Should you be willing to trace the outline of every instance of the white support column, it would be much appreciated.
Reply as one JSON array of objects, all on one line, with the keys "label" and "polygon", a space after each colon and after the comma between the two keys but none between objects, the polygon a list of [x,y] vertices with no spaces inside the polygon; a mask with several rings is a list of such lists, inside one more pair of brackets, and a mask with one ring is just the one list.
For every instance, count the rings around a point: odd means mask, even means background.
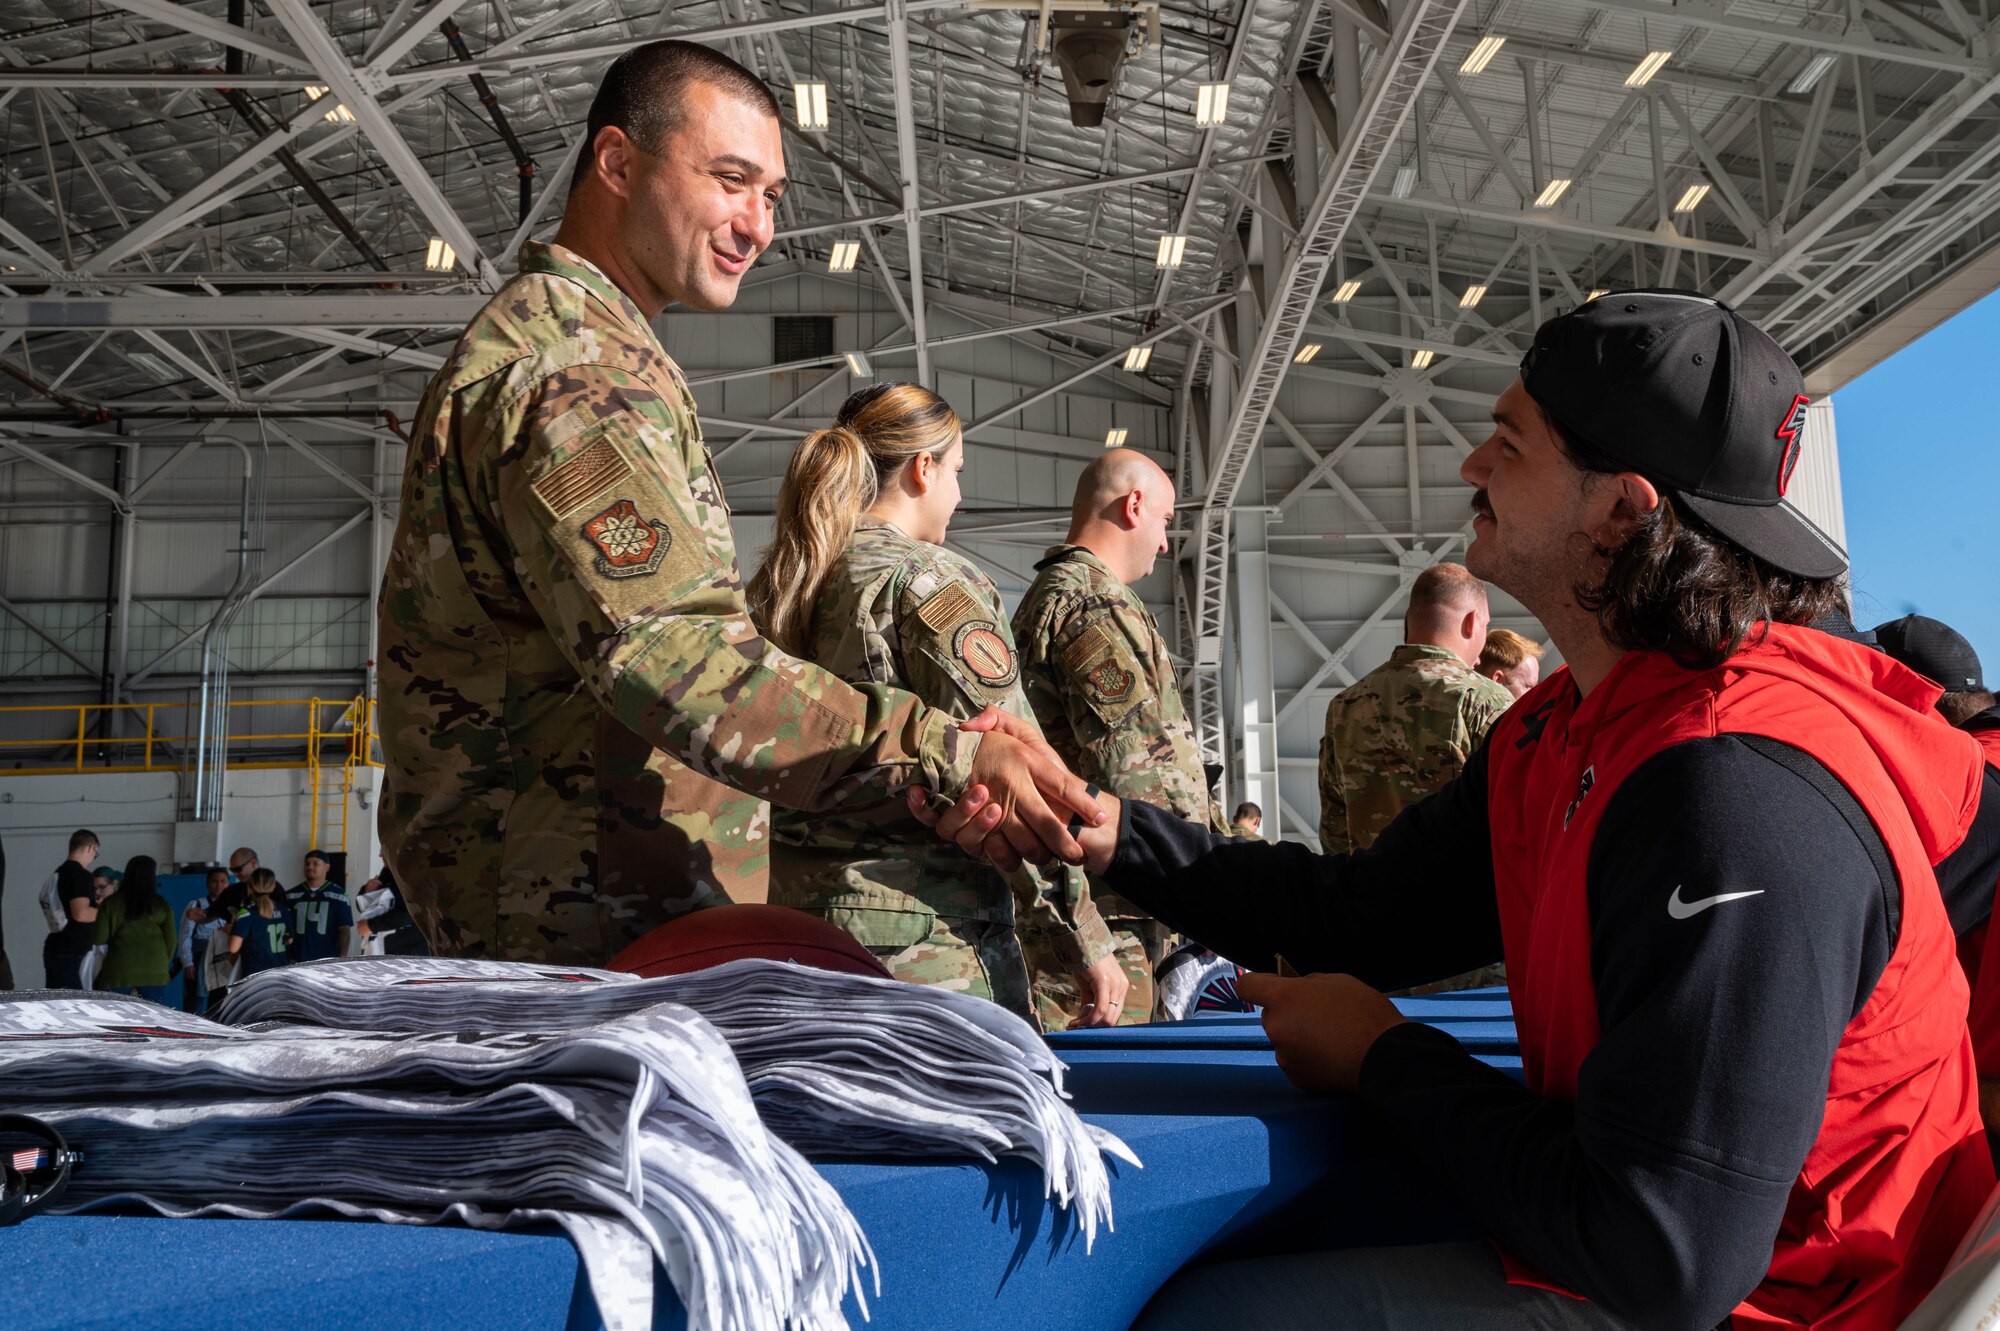
[{"label": "white support column", "polygon": [[[896,114],[897,139],[904,234],[909,272],[909,320],[916,345],[918,381],[928,387],[933,385],[928,347],[922,260],[921,203],[914,126],[913,88],[909,56],[907,0],[888,0],[887,13]],[[885,269],[884,283],[892,281]]]},{"label": "white support column", "polygon": [[1834,400],[1830,396],[1811,403],[1807,409],[1801,437],[1801,453],[1790,482],[1786,497],[1795,507],[1844,549],[1846,545],[1844,510],[1839,463]]},{"label": "white support column", "polygon": [[1266,547],[1267,514],[1252,510],[1234,514],[1237,636],[1236,679],[1237,723],[1243,746],[1238,787],[1228,795],[1229,801],[1248,800],[1263,808],[1270,823],[1265,835],[1275,840],[1284,832],[1279,809],[1277,697],[1272,666],[1269,567]]}]

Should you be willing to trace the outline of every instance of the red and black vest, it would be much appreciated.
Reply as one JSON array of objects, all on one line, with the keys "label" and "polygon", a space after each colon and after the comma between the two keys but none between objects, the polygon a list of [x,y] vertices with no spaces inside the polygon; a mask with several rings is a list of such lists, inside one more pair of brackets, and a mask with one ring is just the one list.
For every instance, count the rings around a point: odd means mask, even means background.
[{"label": "red and black vest", "polygon": [[[1963,839],[1977,805],[1981,772],[1968,747],[1930,712],[1938,689],[1879,653],[1808,630],[1777,626],[1715,670],[1690,671],[1653,652],[1628,654],[1587,698],[1579,700],[1565,670],[1550,678],[1503,716],[1488,742],[1489,796],[1497,893],[1509,982],[1528,1088],[1553,1100],[1574,1101],[1580,1065],[1599,1040],[1586,869],[1598,821],[1618,786],[1647,759],[1678,743],[1728,734],[1765,736],[1811,755],[1852,793],[1880,834],[1901,883],[1901,922],[1891,960],[1835,1051],[1821,1131],[1793,1188],[1766,1278],[1731,1315],[1734,1327],[1892,1328],[1929,1291],[1995,1183],[1979,1118],[1972,1048],[1966,1025],[1968,991],[1932,866]],[[1517,1283],[1549,1284],[1509,1257],[1509,1276]]]}]

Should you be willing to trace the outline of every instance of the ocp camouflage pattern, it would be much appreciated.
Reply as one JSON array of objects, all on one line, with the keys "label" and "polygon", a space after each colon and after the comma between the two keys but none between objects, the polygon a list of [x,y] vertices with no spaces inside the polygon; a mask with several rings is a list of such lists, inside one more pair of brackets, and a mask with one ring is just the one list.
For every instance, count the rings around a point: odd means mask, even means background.
[{"label": "ocp camouflage pattern", "polygon": [[[1164,637],[1140,598],[1091,552],[1081,546],[1063,545],[1048,549],[1013,618],[1026,696],[1050,744],[1075,773],[1119,798],[1141,800],[1226,835],[1230,832],[1210,793],[1193,727],[1183,704]],[[1118,955],[1131,987],[1127,1013],[1152,1009],[1154,968],[1165,954],[1165,933],[1133,903],[1093,882],[1097,906],[1119,943]],[[1057,1028],[1081,1015],[1073,986],[1044,982],[1037,976],[1037,1006],[1044,1027]]]},{"label": "ocp camouflage pattern", "polygon": [[1079,546],[1059,546],[1049,549],[1012,619],[1027,699],[1050,744],[1074,772],[1119,797],[1142,800],[1228,836],[1230,829],[1211,797],[1195,733],[1184,706],[1165,639],[1144,603],[1089,551]]},{"label": "ocp camouflage pattern", "polygon": [[1321,841],[1324,854],[1345,853],[1370,846],[1398,813],[1451,781],[1513,698],[1503,686],[1476,673],[1445,647],[1403,644],[1385,662],[1335,697],[1328,705],[1320,755]]},{"label": "ocp camouflage pattern", "polygon": [[[425,934],[442,955],[600,965],[630,941],[691,906],[720,899],[768,853],[764,800],[814,810],[884,800],[915,780],[951,794],[963,790],[977,741],[907,694],[879,687],[858,690],[771,647],[753,627],[743,601],[727,507],[699,431],[691,392],[635,305],[595,266],[559,246],[525,245],[520,270],[473,320],[428,388],[413,427],[399,519],[380,598],[380,707],[386,772],[380,825],[385,853]],[[718,780],[748,799],[691,782]]]},{"label": "ocp camouflage pattern", "polygon": [[[1080,970],[1110,952],[1111,944],[1080,869],[1025,867],[1008,875],[941,840],[897,803],[813,816],[780,812],[772,861],[771,900],[831,918],[887,962],[900,978],[981,993],[1029,1016],[1019,933],[1037,938],[1041,954],[1065,972]],[[991,704],[1033,721],[1020,681],[1017,654],[996,587],[977,566],[936,544],[914,539],[891,524],[864,515],[816,599],[808,657],[851,683],[904,688],[953,718],[968,718]]]}]

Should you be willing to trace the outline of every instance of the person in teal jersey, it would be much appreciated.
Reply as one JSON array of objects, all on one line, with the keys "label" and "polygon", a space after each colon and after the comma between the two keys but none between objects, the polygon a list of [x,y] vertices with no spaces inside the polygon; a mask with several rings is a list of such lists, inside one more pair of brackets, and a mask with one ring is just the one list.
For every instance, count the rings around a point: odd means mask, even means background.
[{"label": "person in teal jersey", "polygon": [[270,869],[258,868],[249,879],[249,906],[236,916],[230,927],[230,952],[241,957],[238,979],[287,964],[289,959],[290,928],[274,901],[279,885],[276,875]]},{"label": "person in teal jersey", "polygon": [[305,881],[291,892],[284,909],[292,930],[290,960],[300,962],[346,956],[353,923],[352,909],[342,885],[328,881],[331,862],[325,852],[315,849],[307,853],[304,860]]}]

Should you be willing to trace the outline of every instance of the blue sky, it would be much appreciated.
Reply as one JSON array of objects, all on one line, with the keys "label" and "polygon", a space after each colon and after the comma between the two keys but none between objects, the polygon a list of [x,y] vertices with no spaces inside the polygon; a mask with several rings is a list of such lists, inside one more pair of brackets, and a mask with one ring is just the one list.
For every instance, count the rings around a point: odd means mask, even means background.
[{"label": "blue sky", "polygon": [[1921,613],[1946,622],[1969,638],[1980,655],[1989,689],[2000,683],[2000,292],[1988,296],[1833,394],[1856,620],[1863,628],[1908,613]]}]

